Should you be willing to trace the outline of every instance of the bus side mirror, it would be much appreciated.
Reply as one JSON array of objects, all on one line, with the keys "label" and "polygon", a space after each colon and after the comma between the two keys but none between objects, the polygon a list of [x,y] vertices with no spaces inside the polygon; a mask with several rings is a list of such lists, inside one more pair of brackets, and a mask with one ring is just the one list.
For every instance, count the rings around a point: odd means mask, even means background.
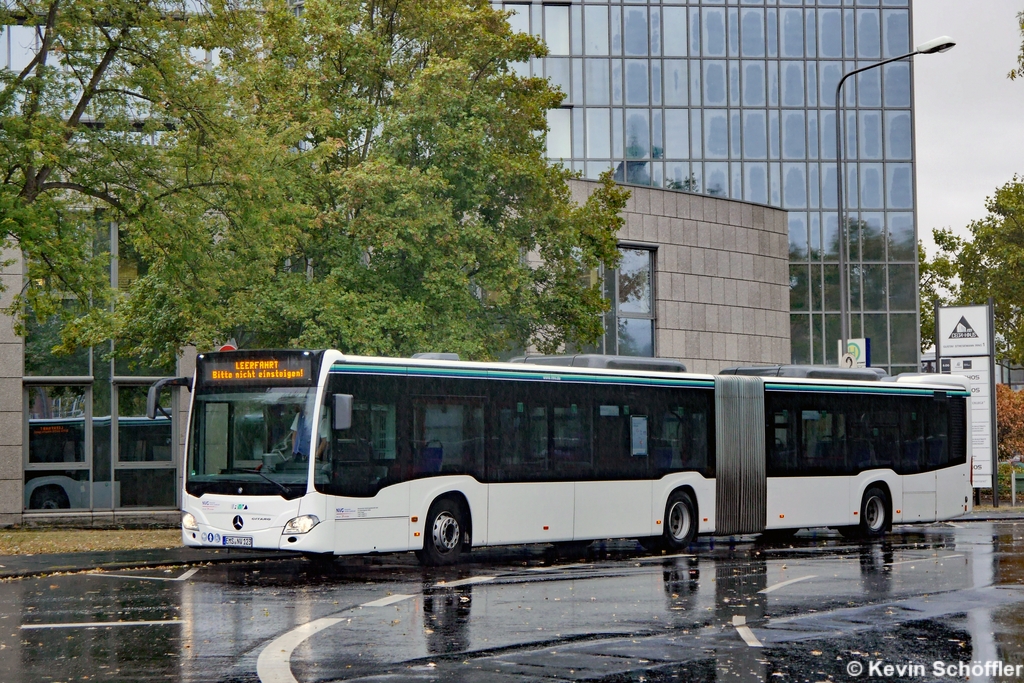
[{"label": "bus side mirror", "polygon": [[187,387],[190,392],[192,388],[192,378],[188,377],[179,377],[175,378],[165,378],[159,380],[150,386],[147,396],[147,409],[146,414],[149,419],[155,419],[158,411],[170,419],[170,415],[165,409],[159,405],[159,396],[163,387],[168,386],[182,386]]},{"label": "bus side mirror", "polygon": [[351,428],[352,419],[353,395],[343,394],[333,394],[334,403],[333,418],[333,429],[337,431],[344,430]]}]

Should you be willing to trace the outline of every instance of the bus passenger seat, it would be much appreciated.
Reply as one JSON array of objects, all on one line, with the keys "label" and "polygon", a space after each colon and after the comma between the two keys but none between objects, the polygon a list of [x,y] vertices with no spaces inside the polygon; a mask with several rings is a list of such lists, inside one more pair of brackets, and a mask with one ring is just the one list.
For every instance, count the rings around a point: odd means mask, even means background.
[{"label": "bus passenger seat", "polygon": [[670,446],[654,447],[654,468],[657,470],[668,470],[672,468],[673,457],[674,455],[673,450]]},{"label": "bus passenger seat", "polygon": [[431,441],[419,450],[414,465],[414,474],[431,474],[440,472],[443,458],[443,445],[437,441]]},{"label": "bus passenger seat", "polygon": [[851,460],[855,467],[860,468],[867,468],[871,466],[871,450],[870,443],[865,439],[853,439],[850,444],[850,450]]}]

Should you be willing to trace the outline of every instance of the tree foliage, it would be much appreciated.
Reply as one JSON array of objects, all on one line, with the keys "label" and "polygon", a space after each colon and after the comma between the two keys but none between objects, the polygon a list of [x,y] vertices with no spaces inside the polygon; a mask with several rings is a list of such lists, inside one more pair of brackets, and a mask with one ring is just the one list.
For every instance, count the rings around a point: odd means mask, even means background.
[{"label": "tree foliage", "polygon": [[[938,248],[937,256],[931,262],[923,258],[921,267],[922,319],[928,306],[924,298],[934,292],[943,304],[962,305],[983,303],[991,296],[995,302],[995,326],[998,356],[1013,364],[1024,364],[1024,248],[1024,178],[1016,176],[986,200],[987,216],[968,225],[969,237],[960,237],[947,230],[934,230],[933,234]],[[926,334],[922,328],[922,340]]]},{"label": "tree foliage", "polygon": [[[102,290],[102,259],[90,258],[84,233],[65,254],[76,299],[92,305],[69,316],[63,339],[67,348],[113,339],[120,354],[168,358],[184,343],[206,347],[232,336],[246,346],[330,346],[354,353],[399,355],[432,350],[455,351],[472,358],[488,358],[529,342],[548,352],[564,343],[583,344],[599,337],[605,302],[583,275],[617,261],[615,237],[626,195],[608,179],[582,206],[573,202],[566,182],[570,174],[544,160],[546,111],[562,101],[544,80],[516,75],[514,65],[544,54],[543,45],[529,35],[513,33],[501,14],[481,0],[306,1],[300,14],[282,0],[251,1],[214,0],[201,15],[169,17],[147,5],[147,22],[125,19],[124,33],[140,22],[152,28],[141,49],[159,53],[127,64],[122,71],[136,81],[104,89],[122,92],[111,112],[97,107],[98,128],[82,127],[81,140],[61,148],[70,158],[60,166],[68,175],[100,174],[82,194],[120,223],[122,239],[144,265],[139,277],[120,294]],[[61,227],[36,211],[20,221],[52,241]],[[36,261],[47,262],[27,232],[8,231]],[[140,127],[156,134],[156,144],[127,145]],[[189,47],[215,51],[216,60],[197,62]],[[63,187],[49,204],[75,208]],[[101,46],[108,20],[91,18]],[[28,206],[20,190],[10,194],[12,205]],[[12,114],[25,119],[28,111],[19,103]],[[53,113],[67,102],[53,95]]]},{"label": "tree foliage", "polygon": [[194,28],[184,19],[186,3],[131,0],[21,0],[0,6],[0,23],[11,28],[14,43],[30,50],[24,68],[0,71],[0,224],[5,247],[19,246],[27,257],[28,278],[14,305],[24,314],[31,307],[39,317],[76,315],[91,306],[107,306],[111,301],[107,260],[97,222],[108,219],[134,223],[143,231],[147,223],[164,220],[163,212],[174,197],[214,180],[202,163],[202,146],[217,133],[213,117],[220,85],[189,52],[196,43]]},{"label": "tree foliage", "polygon": [[1017,19],[1022,38],[1022,44],[1019,52],[1017,56],[1017,66],[1010,70],[1007,77],[1014,81],[1018,77],[1024,77],[1024,11],[1017,14]]},{"label": "tree foliage", "polygon": [[1014,390],[1004,384],[997,384],[996,389],[996,405],[999,460],[1008,460],[1014,456],[1024,455],[1024,392]]},{"label": "tree foliage", "polygon": [[949,254],[956,251],[955,237],[950,230],[933,230],[933,236],[940,250],[935,259],[929,260],[923,245],[920,241],[917,245],[920,301],[920,342],[922,352],[934,346],[935,330],[935,303],[948,306],[952,300],[950,290],[956,280],[955,265]]}]

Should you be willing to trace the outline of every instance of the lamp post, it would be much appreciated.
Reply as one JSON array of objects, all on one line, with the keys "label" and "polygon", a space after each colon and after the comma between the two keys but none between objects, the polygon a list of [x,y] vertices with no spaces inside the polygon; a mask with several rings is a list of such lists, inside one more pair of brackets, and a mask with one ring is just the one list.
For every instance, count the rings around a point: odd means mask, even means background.
[{"label": "lamp post", "polygon": [[955,43],[949,36],[942,36],[920,44],[911,52],[864,66],[843,74],[836,87],[835,123],[836,131],[837,208],[839,247],[841,339],[841,352],[838,361],[842,363],[842,356],[847,352],[850,333],[849,316],[849,293],[846,248],[847,244],[846,235],[847,214],[844,199],[843,189],[846,183],[842,140],[841,111],[841,89],[847,78],[856,74],[894,62],[909,58],[919,54],[931,54],[945,52],[954,47]]}]

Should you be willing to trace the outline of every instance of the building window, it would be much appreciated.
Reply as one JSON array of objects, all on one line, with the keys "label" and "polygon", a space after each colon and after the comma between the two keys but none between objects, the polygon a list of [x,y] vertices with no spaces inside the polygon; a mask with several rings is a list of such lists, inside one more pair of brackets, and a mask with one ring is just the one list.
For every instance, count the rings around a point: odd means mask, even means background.
[{"label": "building window", "polygon": [[620,247],[621,260],[618,269],[605,270],[603,280],[605,297],[611,302],[611,309],[605,316],[604,335],[597,345],[584,349],[585,352],[615,355],[654,357],[655,353],[654,338],[655,327],[653,286],[654,252],[648,248]]},{"label": "building window", "polygon": [[[25,347],[23,393],[24,474],[23,506],[26,511],[68,509],[72,510],[138,508],[174,508],[178,506],[177,418],[164,416],[151,420],[145,417],[147,388],[155,378],[168,375],[174,368],[153,366],[142,359],[110,358],[112,347],[110,341],[65,357],[51,353],[60,336],[60,319],[56,317],[40,322],[30,318]],[[146,271],[147,265],[133,249],[118,225],[99,217],[95,221],[94,253],[110,259],[111,286],[125,292]],[[168,410],[178,397],[164,395],[162,405]]]}]

